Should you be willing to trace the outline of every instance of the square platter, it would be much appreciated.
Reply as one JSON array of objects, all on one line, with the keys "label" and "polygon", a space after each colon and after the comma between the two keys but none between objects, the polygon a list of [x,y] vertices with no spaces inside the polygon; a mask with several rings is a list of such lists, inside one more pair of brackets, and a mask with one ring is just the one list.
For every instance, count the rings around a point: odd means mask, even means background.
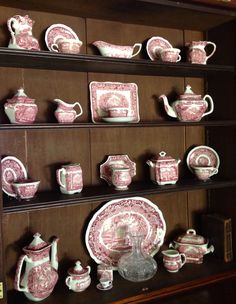
[{"label": "square platter", "polygon": [[[138,86],[134,83],[107,82],[98,82],[94,81],[89,84],[90,94],[90,104],[92,120],[95,123],[99,123],[104,121],[109,122],[126,122],[135,123],[139,122],[140,118],[139,112],[138,93]],[[113,107],[118,107],[127,108],[128,112],[127,117],[116,118],[108,117],[108,109]]]}]

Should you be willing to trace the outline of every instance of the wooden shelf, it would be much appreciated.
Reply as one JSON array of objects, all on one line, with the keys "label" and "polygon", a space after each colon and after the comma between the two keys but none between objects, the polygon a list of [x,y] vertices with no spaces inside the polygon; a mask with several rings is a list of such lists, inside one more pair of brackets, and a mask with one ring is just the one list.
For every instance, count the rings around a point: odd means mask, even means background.
[{"label": "wooden shelf", "polygon": [[[89,304],[93,303],[102,304],[113,303],[111,304],[142,303],[146,303],[150,301],[159,300],[163,298],[173,296],[183,292],[192,291],[198,288],[218,283],[236,277],[236,267],[235,263],[224,263],[209,256],[205,256],[203,264],[199,265],[193,264],[185,264],[183,268],[177,273],[173,274],[168,273],[162,266],[161,256],[157,259],[158,265],[158,269],[157,273],[152,279],[145,282],[133,283],[121,278],[117,272],[114,273],[114,278],[113,287],[110,291],[102,292],[96,289],[97,280],[96,277],[96,265],[92,266],[93,271],[92,275],[92,283],[87,290],[82,293],[75,293],[68,290],[64,283],[63,278],[57,285],[54,291],[48,299],[44,300],[45,304],[65,303],[76,304]],[[22,293],[15,291],[10,291],[8,295],[8,304],[25,304],[29,302]]]},{"label": "wooden shelf", "polygon": [[236,186],[236,180],[212,180],[204,182],[193,180],[195,179],[189,179],[187,180],[180,180],[177,184],[160,186],[156,185],[151,182],[133,182],[130,186],[128,190],[122,191],[116,191],[114,188],[107,185],[84,187],[81,193],[72,195],[61,194],[60,191],[43,192],[39,192],[36,197],[30,200],[17,200],[17,199],[5,196],[3,211],[5,213],[28,211],[32,210],[59,207],[84,203],[89,203],[100,200],[109,200],[117,198],[123,198],[133,196],[142,196],[154,194],[170,193],[172,192],[189,191],[203,189],[213,189],[231,187]]},{"label": "wooden shelf", "polygon": [[72,128],[76,129],[83,128],[123,128],[137,128],[142,127],[140,128],[149,127],[181,127],[185,126],[186,127],[190,126],[221,127],[232,127],[236,126],[236,120],[223,120],[211,121],[189,122],[182,122],[176,120],[171,121],[164,121],[150,122],[128,123],[85,123],[60,124],[58,123],[37,123],[26,125],[22,124],[0,124],[0,131],[7,130],[13,130],[22,129],[26,130],[51,129],[68,129]]},{"label": "wooden shelf", "polygon": [[203,77],[210,74],[220,73],[221,76],[225,74],[230,74],[234,75],[235,67],[226,65],[202,65],[186,63],[182,62],[176,63],[154,62],[149,59],[146,60],[142,59],[126,59],[114,58],[92,55],[74,55],[50,52],[48,51],[39,51],[19,50],[4,48],[0,48],[0,66],[5,67],[30,68],[52,70],[63,70],[81,72],[115,73],[119,74],[148,75],[175,76],[180,76]]}]

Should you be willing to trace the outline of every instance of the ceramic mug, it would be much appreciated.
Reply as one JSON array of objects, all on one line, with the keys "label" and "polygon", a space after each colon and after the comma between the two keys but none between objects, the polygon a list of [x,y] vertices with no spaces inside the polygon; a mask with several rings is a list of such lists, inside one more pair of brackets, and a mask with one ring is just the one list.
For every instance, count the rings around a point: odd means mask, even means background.
[{"label": "ceramic mug", "polygon": [[60,191],[64,194],[70,194],[79,193],[81,192],[83,187],[82,170],[80,164],[76,163],[75,164],[71,164],[62,166],[63,167],[57,170],[56,169],[56,173],[57,181],[60,186]]},{"label": "ceramic mug", "polygon": [[163,260],[164,266],[168,272],[173,273],[178,272],[179,269],[183,267],[183,266],[186,262],[186,258],[185,254],[181,253],[180,254],[177,250],[171,249],[167,249],[169,250],[162,251],[163,256]]},{"label": "ceramic mug", "polygon": [[54,52],[68,53],[72,54],[76,54],[80,53],[80,50],[83,43],[80,40],[76,39],[67,39],[61,38],[57,40],[56,43],[52,44],[52,46],[51,47]]},{"label": "ceramic mug", "polygon": [[162,61],[167,62],[179,62],[181,59],[181,57],[179,53],[180,53],[180,49],[176,48],[165,48],[167,49],[162,49],[160,53],[160,54]]},{"label": "ceramic mug", "polygon": [[199,180],[205,181],[209,179],[212,176],[218,173],[218,169],[212,166],[196,166],[192,168],[194,172],[194,173]]}]

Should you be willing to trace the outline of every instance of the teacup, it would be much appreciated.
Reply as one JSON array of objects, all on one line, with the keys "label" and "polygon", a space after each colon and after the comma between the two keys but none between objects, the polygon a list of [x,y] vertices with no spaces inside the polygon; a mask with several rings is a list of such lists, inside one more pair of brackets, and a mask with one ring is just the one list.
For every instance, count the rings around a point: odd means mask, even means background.
[{"label": "teacup", "polygon": [[51,47],[54,52],[68,53],[72,54],[76,54],[80,53],[80,50],[83,43],[80,40],[76,39],[67,39],[61,38],[57,40],[56,43],[52,44],[52,46]]},{"label": "teacup", "polygon": [[186,262],[186,258],[185,254],[181,253],[180,254],[177,250],[171,249],[163,251],[162,252],[163,256],[163,260],[164,266],[168,272],[173,273],[178,272],[178,271]]},{"label": "teacup", "polygon": [[218,169],[212,166],[193,166],[192,168],[194,172],[194,173],[198,179],[204,181],[208,180],[211,176],[216,174],[218,173]]},{"label": "teacup", "polygon": [[108,113],[109,117],[126,117],[128,113],[128,109],[127,108],[119,107],[113,107],[108,109]]},{"label": "teacup", "polygon": [[180,51],[180,49],[176,48],[165,48],[167,49],[162,49],[160,53],[160,54],[162,61],[169,62],[179,62],[181,60],[181,56],[179,55]]},{"label": "teacup", "polygon": [[106,278],[102,278],[98,281],[100,282],[100,286],[104,289],[106,289],[110,287],[111,287],[112,283],[112,282],[110,279]]},{"label": "teacup", "polygon": [[14,182],[12,185],[13,189],[16,194],[18,198],[23,199],[30,199],[34,197],[38,189],[40,182],[41,181],[23,180],[25,181]]}]

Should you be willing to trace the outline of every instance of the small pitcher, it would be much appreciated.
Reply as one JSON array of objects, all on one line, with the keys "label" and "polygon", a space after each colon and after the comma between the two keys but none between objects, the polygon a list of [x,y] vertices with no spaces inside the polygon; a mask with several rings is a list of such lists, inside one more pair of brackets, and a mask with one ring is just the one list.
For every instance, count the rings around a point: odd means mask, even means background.
[{"label": "small pitcher", "polygon": [[[216,49],[216,44],[212,42],[208,41],[193,41],[190,43],[188,43],[185,45],[189,47],[188,52],[188,60],[190,63],[201,64],[206,64],[208,59],[215,53]],[[205,49],[205,47],[208,45],[212,45],[213,47],[213,49],[211,53],[207,56]]]},{"label": "small pitcher", "polygon": [[[83,114],[83,111],[81,106],[79,102],[76,102],[72,104],[68,103],[65,102],[59,99],[52,100],[58,104],[58,106],[54,114],[56,118],[59,123],[73,123],[75,119]],[[76,112],[76,110],[74,110],[74,108],[77,104],[79,108],[79,113]]]},{"label": "small pitcher", "polygon": [[78,164],[71,164],[62,166],[62,168],[58,169],[56,172],[57,181],[60,186],[60,191],[64,194],[70,194],[79,193],[81,192],[83,187],[82,170],[80,164],[76,163]]},{"label": "small pitcher", "polygon": [[186,262],[186,258],[185,254],[181,253],[180,253],[176,250],[170,249],[168,250],[162,251],[163,257],[163,262],[165,267],[168,272],[173,273],[178,272],[178,271]]}]

